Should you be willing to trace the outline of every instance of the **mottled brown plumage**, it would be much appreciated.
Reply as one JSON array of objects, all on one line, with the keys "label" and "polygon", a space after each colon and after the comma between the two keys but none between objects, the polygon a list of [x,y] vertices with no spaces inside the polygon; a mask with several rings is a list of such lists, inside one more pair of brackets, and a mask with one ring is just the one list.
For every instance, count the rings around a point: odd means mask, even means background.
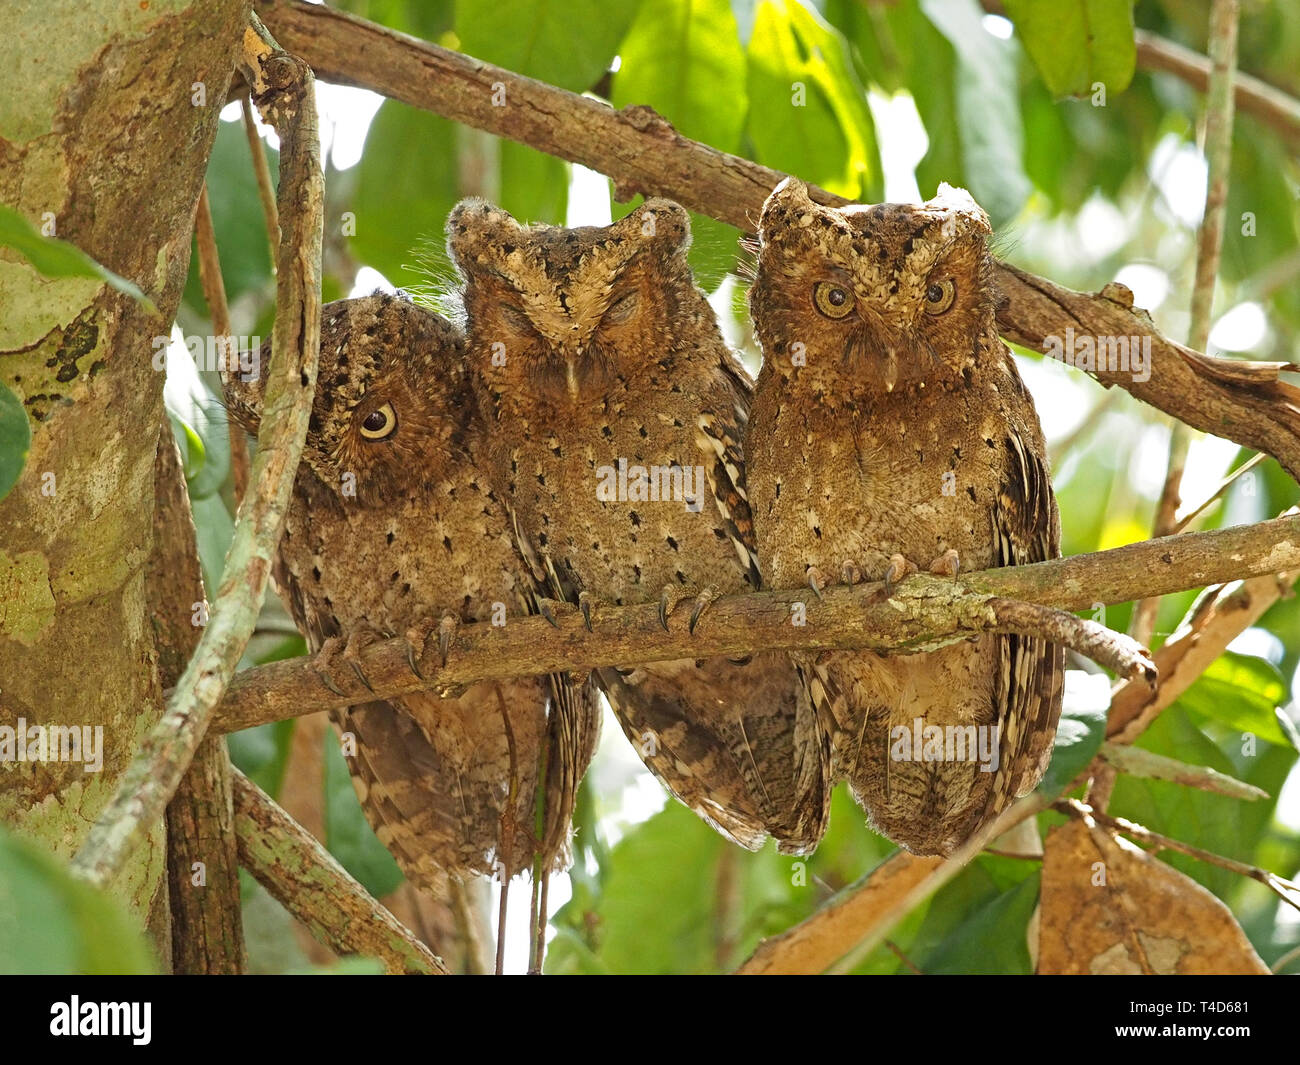
[{"label": "mottled brown plumage", "polygon": [[[462,623],[490,623],[529,612],[532,595],[508,526],[507,512],[476,468],[484,433],[465,382],[462,334],[444,319],[395,296],[378,295],[328,304],[323,311],[319,383],[303,456],[274,569],[276,585],[313,651],[325,650],[341,670],[363,641],[384,636],[406,636],[419,646],[438,624],[440,637]],[[410,879],[433,890],[444,875],[528,870],[539,847],[548,869],[564,864],[575,789],[594,749],[598,720],[593,694],[562,677],[532,677],[472,686],[457,697],[442,698],[432,691],[352,707],[334,716],[341,732],[355,735],[357,751],[348,763],[367,818]],[[250,431],[257,430],[262,384],[228,375],[226,387],[230,412]],[[536,788],[542,756],[546,756],[547,819],[540,844],[535,833]]]},{"label": "mottled brown plumage", "polygon": [[[917,568],[949,573],[1044,560],[1059,555],[1059,522],[1037,416],[1009,352],[997,335],[987,216],[964,191],[945,187],[923,207],[897,204],[833,209],[812,203],[803,185],[791,179],[776,188],[762,212],[757,273],[750,295],[752,317],[765,354],[747,436],[750,493],[763,573],[774,588],[823,587],[828,581],[899,580]],[[865,652],[841,652],[799,660],[820,720],[833,739],[833,761],[878,830],[916,853],[949,853],[1012,798],[1033,788],[1049,761],[1061,702],[1063,663],[1060,647],[1032,637],[990,635],[920,655],[887,657]],[[963,757],[956,743],[937,760],[918,760],[893,729],[915,730],[918,717],[925,726],[983,727],[989,759]],[[980,733],[962,731],[962,743]]]},{"label": "mottled brown plumage", "polygon": [[[693,626],[714,596],[751,590],[760,584],[745,482],[742,436],[751,394],[751,383],[719,334],[716,320],[687,266],[689,215],[675,203],[653,199],[606,228],[524,227],[498,208],[473,199],[456,207],[448,222],[449,248],[464,274],[470,372],[490,431],[492,475],[515,515],[516,532],[540,593],[579,604],[587,613],[605,604],[659,602],[664,624],[681,602],[681,624]],[[597,674],[626,735],[669,790],[727,837],[756,849],[770,833],[784,850],[802,852],[815,846],[825,826],[827,751],[789,661],[776,654],[759,654],[743,665],[719,659],[659,663],[630,670],[600,670]]]}]

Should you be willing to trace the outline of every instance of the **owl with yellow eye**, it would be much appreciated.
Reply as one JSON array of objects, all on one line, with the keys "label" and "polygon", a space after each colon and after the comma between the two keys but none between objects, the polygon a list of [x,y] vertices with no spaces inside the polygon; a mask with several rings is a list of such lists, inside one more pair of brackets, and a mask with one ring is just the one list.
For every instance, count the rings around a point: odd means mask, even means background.
[{"label": "owl with yellow eye", "polygon": [[[881,581],[886,593],[918,568],[944,574],[1040,561],[1059,555],[1060,530],[1039,421],[1010,352],[997,335],[989,218],[967,193],[944,185],[930,202],[832,208],[814,202],[800,182],[787,179],[772,192],[762,211],[750,308],[764,358],[746,438],[750,498],[762,572],[771,586],[820,592],[831,582]],[[849,651],[797,658],[821,726],[831,737],[833,775],[847,780],[875,829],[918,854],[949,854],[1015,797],[1035,787],[1051,755],[1063,688],[1063,651],[1042,638],[995,633],[912,656]],[[935,759],[901,742],[931,725],[962,739]]]}]

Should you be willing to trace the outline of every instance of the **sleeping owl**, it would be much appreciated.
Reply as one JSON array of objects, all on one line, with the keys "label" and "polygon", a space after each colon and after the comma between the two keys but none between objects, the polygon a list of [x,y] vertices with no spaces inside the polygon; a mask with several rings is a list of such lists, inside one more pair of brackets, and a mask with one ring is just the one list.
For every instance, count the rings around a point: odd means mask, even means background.
[{"label": "sleeping owl", "polygon": [[[689,216],[678,204],[652,199],[607,227],[526,226],[481,199],[457,205],[448,222],[449,251],[464,276],[469,371],[489,431],[488,466],[495,488],[511,508],[517,537],[539,595],[572,602],[589,618],[604,605],[657,603],[662,624],[707,625],[707,605],[716,597],[761,587],[747,492],[743,437],[752,384],[727,345],[687,263]],[[724,835],[751,850],[773,835],[782,850],[801,853],[814,848],[825,827],[827,750],[793,666],[785,656],[765,652],[745,661],[688,659],[595,672],[622,728],[647,765],[673,794]]]},{"label": "sleeping owl", "polygon": [[[771,193],[762,212],[750,309],[764,357],[746,439],[750,498],[762,571],[772,587],[822,589],[830,582],[884,581],[886,590],[919,568],[945,574],[1046,560],[1059,554],[1059,521],[1037,415],[1009,351],[997,335],[988,217],[964,191],[941,185],[939,196],[921,206],[889,204],[832,208],[813,203],[802,183],[788,178]],[[1063,651],[1040,638],[998,634],[953,644],[925,654],[884,656],[859,650],[798,658],[820,725],[831,738],[834,775],[847,781],[877,831],[918,854],[948,854],[1015,797],[1035,787],[1050,757],[1063,693]]]}]

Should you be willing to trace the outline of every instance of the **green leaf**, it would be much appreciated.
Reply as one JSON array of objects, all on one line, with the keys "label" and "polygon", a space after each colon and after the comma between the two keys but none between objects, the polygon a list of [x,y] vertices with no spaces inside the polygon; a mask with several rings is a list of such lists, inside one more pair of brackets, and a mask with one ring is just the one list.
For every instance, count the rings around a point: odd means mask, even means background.
[{"label": "green leaf", "polygon": [[843,37],[818,16],[792,0],[763,0],[757,11],[747,53],[749,108],[748,133],[757,150],[757,160],[853,199],[878,200],[882,187],[875,133],[864,90],[853,69]]},{"label": "green leaf", "polygon": [[1026,930],[1038,897],[1039,879],[1035,865],[1021,861],[1023,879],[1006,889],[1000,889],[993,874],[977,862],[937,894],[912,945],[904,951],[912,962],[928,974],[1029,974],[1031,970]]},{"label": "green leaf", "polygon": [[403,875],[395,860],[379,840],[364,816],[335,732],[331,729],[324,734],[324,822],[326,848],[376,898],[389,894],[402,883]]},{"label": "green leaf", "polygon": [[1093,692],[1069,682],[1082,676],[1076,671],[1067,671],[1066,693],[1054,745],[1052,760],[1038,787],[1040,792],[1053,797],[1062,793],[1074,778],[1095,756],[1105,738],[1106,722],[1110,699],[1098,688]]},{"label": "green leaf", "polygon": [[606,0],[457,0],[455,27],[462,51],[484,61],[575,92],[590,90],[605,73],[640,5],[632,0],[610,3]]},{"label": "green leaf", "polygon": [[1226,652],[1215,660],[1180,698],[1179,703],[1199,717],[1215,720],[1244,733],[1250,733],[1271,744],[1297,747],[1295,729],[1279,709],[1288,699],[1287,683],[1274,665],[1263,658],[1230,652]]},{"label": "green leaf", "polygon": [[113,898],[72,877],[63,863],[35,845],[0,828],[0,973],[29,976],[57,974],[151,974],[157,971],[148,946],[141,932]]},{"label": "green leaf", "polygon": [[621,65],[614,79],[612,103],[619,108],[632,104],[647,104],[669,120],[682,135],[728,152],[737,151],[745,123],[747,107],[745,54],[739,39],[736,19],[727,0],[642,0],[639,12],[619,50]]},{"label": "green leaf", "polygon": [[0,382],[0,499],[4,498],[18,481],[28,456],[31,436],[29,419],[21,401],[8,387]]},{"label": "green leaf", "polygon": [[134,298],[152,314],[158,315],[157,308],[138,286],[105,267],[74,245],[58,238],[43,236],[22,214],[0,203],[0,247],[9,247],[21,254],[45,277],[84,277],[101,279],[114,288]]},{"label": "green leaf", "polygon": [[407,287],[427,282],[427,272],[421,267],[418,246],[421,240],[441,245],[446,217],[460,196],[456,128],[451,122],[391,99],[381,106],[369,128],[360,164],[354,201],[355,229],[350,248],[359,260],[375,268],[397,286]]},{"label": "green leaf", "polygon": [[922,0],[921,9],[952,47],[956,60],[953,75],[953,115],[960,141],[963,170],[969,191],[988,213],[995,228],[1012,221],[1020,211],[1033,188],[1024,172],[1024,149],[1014,47],[990,35],[982,26],[982,10],[974,0]]},{"label": "green leaf", "polygon": [[1091,94],[1095,83],[1102,82],[1110,93],[1126,89],[1134,73],[1136,59],[1132,0],[1005,0],[1005,9],[1048,88],[1057,96]]}]

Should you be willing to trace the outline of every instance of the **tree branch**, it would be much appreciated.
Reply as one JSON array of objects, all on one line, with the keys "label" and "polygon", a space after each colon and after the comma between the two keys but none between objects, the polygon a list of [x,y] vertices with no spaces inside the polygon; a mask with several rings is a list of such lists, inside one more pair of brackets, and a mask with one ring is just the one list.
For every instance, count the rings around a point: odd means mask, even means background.
[{"label": "tree branch", "polygon": [[344,870],[323,846],[236,768],[234,772],[234,810],[240,862],[287,910],[309,928],[313,935],[337,954],[369,956],[381,960],[390,974],[447,974],[442,962]]},{"label": "tree branch", "polygon": [[[689,208],[750,231],[768,193],[786,175],[681,136],[649,107],[635,106],[616,111],[602,102],[550,86],[325,7],[296,0],[260,0],[258,8],[286,46],[306,59],[325,80],[359,86],[610,175],[620,201],[640,194],[669,196]],[[1160,335],[1145,312],[1133,311],[1131,294],[1121,286],[1109,286],[1097,295],[1074,292],[1000,262],[996,278],[1005,298],[998,310],[999,327],[1010,340],[1044,352],[1046,337],[1063,337],[1068,327],[1078,336],[1151,337],[1151,372],[1148,381],[1133,381],[1131,373],[1104,370],[1089,373],[1106,386],[1118,384],[1138,398],[1190,425],[1272,455],[1300,481],[1300,389],[1279,380],[1280,364],[1209,358]],[[814,198],[829,205],[847,202],[820,189],[809,188]],[[496,85],[504,87],[506,106],[493,105]]]},{"label": "tree branch", "polygon": [[[984,631],[1026,631],[1023,619],[999,620],[995,601],[1010,599],[1074,610],[1300,567],[1300,516],[1290,515],[1253,525],[1186,534],[1075,557],[973,573],[958,581],[921,574],[906,579],[887,600],[880,585],[828,588],[819,601],[807,590],[757,593],[718,599],[702,617],[694,635],[687,632],[686,616],[672,616],[668,632],[660,625],[656,604],[597,608],[588,633],[576,607],[558,607],[556,628],[539,617],[512,619],[504,626],[466,625],[457,632],[444,667],[432,645],[416,661],[425,682],[411,671],[404,639],[377,642],[361,650],[359,661],[373,691],[358,682],[342,697],[327,691],[309,658],[290,659],[245,671],[235,678],[213,724],[215,730],[228,732],[275,720],[429,688],[448,692],[483,680],[632,663],[720,655],[742,655],[757,650],[826,650],[852,648],[913,653]],[[793,623],[802,611],[806,616],[802,626]]]},{"label": "tree branch", "polygon": [[287,221],[279,250],[277,309],[257,458],[252,471],[253,494],[240,507],[223,577],[206,629],[161,718],[150,733],[71,864],[76,874],[102,887],[115,876],[144,833],[163,814],[204,735],[253,630],[262,600],[304,441],[313,398],[319,353],[320,263],[323,217],[323,188],[312,72],[303,61],[277,51],[256,17],[245,33],[243,65],[259,104],[280,133],[282,144],[281,219]]},{"label": "tree branch", "polygon": [[[187,974],[241,974],[246,965],[231,799],[230,766],[224,739],[215,735],[205,739],[167,807],[167,871],[172,932],[169,952],[172,972]],[[154,543],[146,573],[146,589],[152,615],[160,681],[164,685],[174,685],[195,650],[201,630],[194,624],[194,611],[201,608],[205,597],[191,510],[177,446],[168,423],[160,430],[155,461]]]}]

